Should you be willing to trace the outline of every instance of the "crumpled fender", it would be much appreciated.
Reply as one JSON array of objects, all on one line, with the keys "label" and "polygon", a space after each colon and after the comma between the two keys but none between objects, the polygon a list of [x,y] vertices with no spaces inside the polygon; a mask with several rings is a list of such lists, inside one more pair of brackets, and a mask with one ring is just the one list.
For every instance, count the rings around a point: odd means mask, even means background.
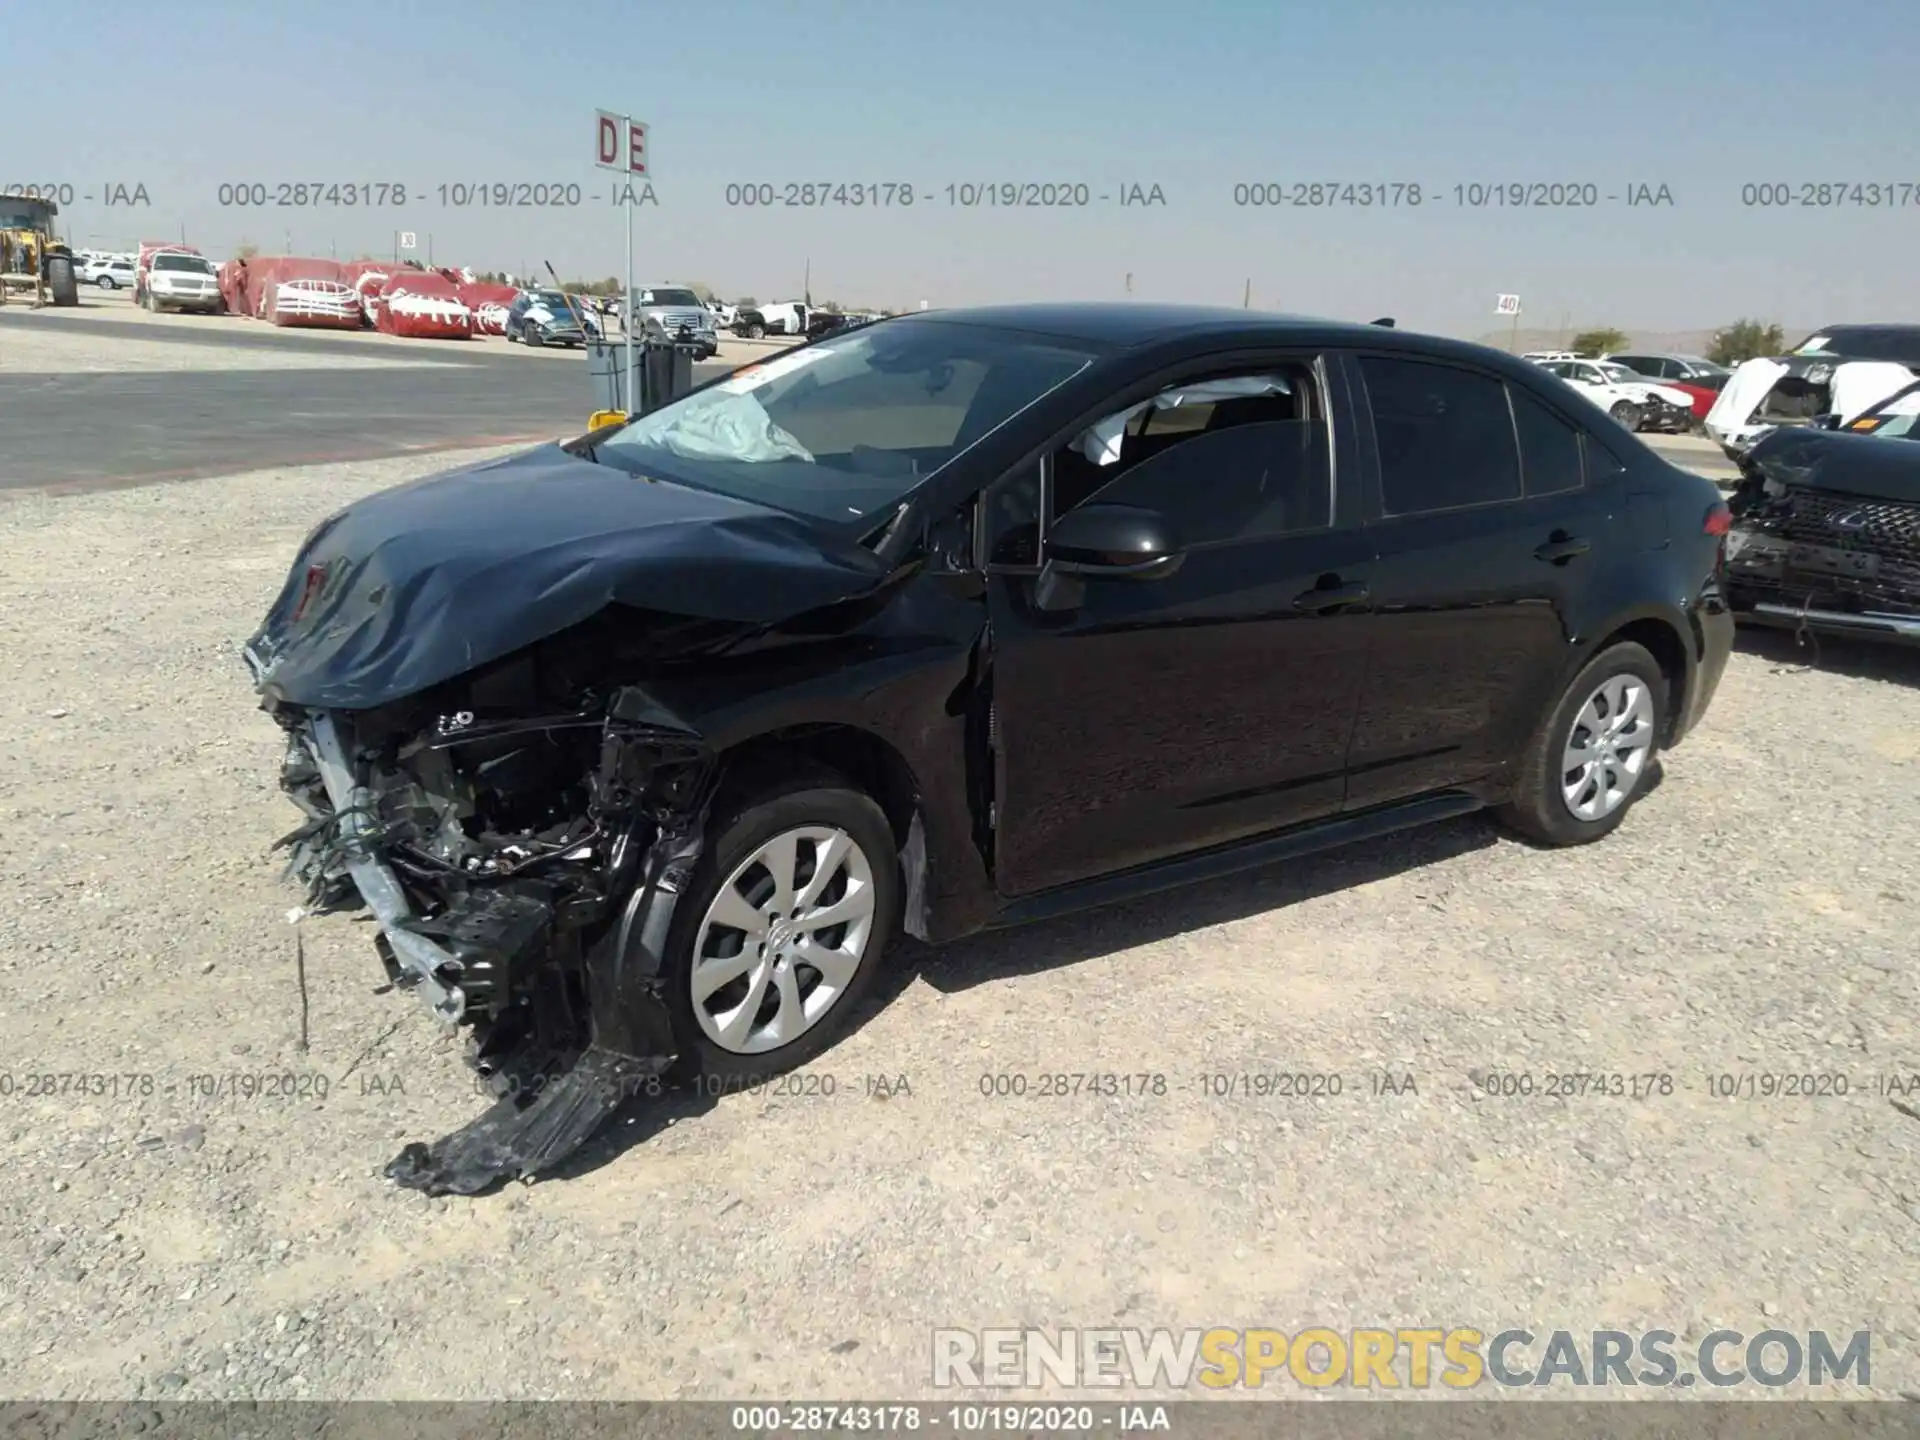
[{"label": "crumpled fender", "polygon": [[267,699],[319,709],[364,710],[403,698],[555,635],[615,604],[696,619],[768,625],[865,592],[884,580],[885,567],[875,554],[823,525],[785,512],[596,464],[550,444],[500,461],[457,470],[367,496],[325,521],[309,536],[268,616],[248,646],[261,662],[258,685]]}]

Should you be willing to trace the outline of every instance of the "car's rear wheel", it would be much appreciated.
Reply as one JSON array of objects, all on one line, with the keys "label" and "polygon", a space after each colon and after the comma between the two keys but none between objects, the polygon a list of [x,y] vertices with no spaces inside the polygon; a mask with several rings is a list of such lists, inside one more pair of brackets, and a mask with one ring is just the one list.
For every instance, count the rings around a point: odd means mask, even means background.
[{"label": "car's rear wheel", "polygon": [[1585,666],[1568,687],[1535,736],[1520,763],[1512,799],[1495,812],[1498,818],[1521,834],[1542,844],[1561,846],[1589,843],[1613,832],[1646,789],[1655,764],[1668,706],[1668,683],[1656,660],[1641,644],[1623,641],[1608,647]]},{"label": "car's rear wheel", "polygon": [[103,275],[97,278],[96,283],[99,288],[111,291],[118,288],[114,278],[108,275]]},{"label": "car's rear wheel", "polygon": [[807,1062],[846,1031],[899,919],[902,889],[892,829],[875,801],[828,776],[814,774],[790,779],[715,820],[715,838],[676,907],[663,967],[668,999],[686,1068],[708,1076],[754,1078],[780,1073]]}]

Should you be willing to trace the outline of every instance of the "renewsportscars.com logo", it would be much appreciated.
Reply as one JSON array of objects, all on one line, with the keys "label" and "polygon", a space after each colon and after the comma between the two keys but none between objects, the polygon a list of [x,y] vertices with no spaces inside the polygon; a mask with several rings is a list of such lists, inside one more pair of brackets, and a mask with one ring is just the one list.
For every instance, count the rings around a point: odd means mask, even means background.
[{"label": "renewsportscars.com logo", "polygon": [[1839,1346],[1826,1331],[1715,1331],[1688,1345],[1672,1331],[1556,1330],[1541,1336],[1521,1328],[1488,1333],[1465,1327],[1357,1328],[1345,1331],[1316,1327],[1290,1334],[1276,1329],[935,1329],[932,1334],[932,1384],[940,1388],[1003,1388],[1258,1389],[1272,1381],[1314,1388],[1399,1389],[1502,1387],[1650,1387],[1821,1386],[1841,1381],[1870,1385],[1870,1331],[1855,1331]]}]

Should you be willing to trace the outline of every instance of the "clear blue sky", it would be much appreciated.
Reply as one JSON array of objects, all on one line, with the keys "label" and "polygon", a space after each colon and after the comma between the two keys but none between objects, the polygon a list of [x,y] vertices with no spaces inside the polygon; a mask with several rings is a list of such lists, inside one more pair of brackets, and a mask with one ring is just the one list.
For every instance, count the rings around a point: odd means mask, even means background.
[{"label": "clear blue sky", "polygon": [[[640,278],[694,279],[768,299],[798,292],[809,259],[815,297],[892,307],[1065,296],[1136,296],[1238,304],[1250,277],[1255,305],[1471,334],[1493,329],[1496,292],[1522,294],[1525,326],[1607,323],[1638,330],[1706,327],[1751,314],[1798,324],[1920,317],[1920,83],[1912,6],[1887,0],[1704,0],[1484,3],[979,0],[940,5],[731,0],[650,4],[331,0],[318,6],[174,0],[156,10],[75,11],[14,36],[8,74],[10,133],[0,183],[67,181],[77,194],[64,219],[78,243],[104,246],[181,233],[215,255],[246,239],[270,253],[388,252],[396,228],[431,237],[435,262],[510,269],[548,259],[565,275],[619,273],[623,227],[592,155],[594,109],[627,110],[652,124],[657,206],[637,212]],[[404,209],[222,208],[223,181],[400,182],[416,193]],[[1165,206],[963,210],[946,204],[949,182],[1084,182],[1094,196],[1159,184]],[[1252,209],[1233,203],[1237,181],[1420,183],[1428,199],[1420,208]],[[911,182],[913,207],[749,210],[725,203],[729,182]],[[1743,183],[1887,182],[1908,187],[1903,208],[1776,209],[1743,206]],[[1455,202],[1452,186],[1493,181],[1571,182],[1624,198],[1592,209],[1474,209]],[[578,184],[593,204],[545,210],[442,206],[437,185],[494,181]],[[150,208],[103,207],[111,182],[146,185]],[[1670,187],[1672,206],[1628,208],[1623,195],[1636,184]]]}]

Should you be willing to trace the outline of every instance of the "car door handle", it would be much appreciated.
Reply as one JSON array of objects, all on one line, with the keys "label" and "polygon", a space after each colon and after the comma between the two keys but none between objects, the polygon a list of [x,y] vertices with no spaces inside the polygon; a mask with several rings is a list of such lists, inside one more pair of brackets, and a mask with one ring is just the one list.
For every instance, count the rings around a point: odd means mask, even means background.
[{"label": "car door handle", "polygon": [[1534,550],[1535,557],[1543,561],[1558,564],[1589,553],[1591,546],[1586,540],[1560,533]]},{"label": "car door handle", "polygon": [[1362,602],[1369,598],[1371,589],[1364,583],[1357,582],[1310,589],[1295,597],[1294,604],[1297,609],[1310,613],[1317,613]]}]

